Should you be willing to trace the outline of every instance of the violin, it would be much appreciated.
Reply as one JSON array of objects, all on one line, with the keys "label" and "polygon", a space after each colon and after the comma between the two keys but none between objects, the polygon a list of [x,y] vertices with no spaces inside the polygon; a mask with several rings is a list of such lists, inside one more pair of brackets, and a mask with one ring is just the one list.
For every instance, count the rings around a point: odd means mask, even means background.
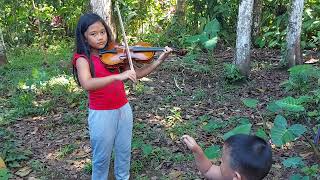
[{"label": "violin", "polygon": [[[118,5],[117,1],[116,4],[116,10],[118,13],[119,21],[123,37],[124,42],[124,46],[118,45],[119,44],[113,42],[109,44],[106,48],[99,51],[99,54],[101,57],[102,62],[106,65],[106,68],[117,68],[122,67],[129,63],[130,69],[134,71],[133,63],[133,59],[137,62],[144,63],[149,63],[153,58],[155,54],[155,52],[160,51],[162,51],[166,48],[151,47],[150,44],[143,42],[138,43],[136,46],[133,46],[129,47],[127,42],[126,35],[123,24],[120,11]],[[186,51],[181,52],[185,54]]]},{"label": "violin", "polygon": [[[114,42],[112,42],[104,49],[99,50],[99,54],[101,58],[101,61],[105,64],[107,68],[116,68],[125,66],[128,62],[128,58],[127,53],[125,47]],[[166,48],[158,47],[151,47],[150,43],[144,42],[140,42],[133,46],[129,46],[129,49],[132,60],[138,63],[150,63],[153,59],[155,52],[162,51]],[[172,51],[176,52],[178,51],[174,50]]]}]

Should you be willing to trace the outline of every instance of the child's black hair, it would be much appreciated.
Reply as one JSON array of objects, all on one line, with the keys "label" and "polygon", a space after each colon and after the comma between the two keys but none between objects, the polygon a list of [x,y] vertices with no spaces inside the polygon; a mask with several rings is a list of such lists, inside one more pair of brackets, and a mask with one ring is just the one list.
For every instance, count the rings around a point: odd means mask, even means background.
[{"label": "child's black hair", "polygon": [[[109,42],[113,41],[112,40],[111,30],[110,29],[102,18],[98,15],[94,13],[88,13],[81,16],[78,22],[75,34],[76,38],[76,53],[84,55],[88,59],[90,68],[90,72],[93,78],[94,76],[95,78],[94,65],[91,59],[90,49],[89,44],[88,44],[84,35],[87,30],[89,26],[99,21],[103,24],[105,28],[107,33],[108,41],[106,46],[108,46]],[[76,81],[79,85],[80,85],[77,73],[77,69],[73,64],[73,74]]]},{"label": "child's black hair", "polygon": [[228,150],[230,158],[229,166],[234,170],[239,172],[243,176],[244,176],[246,180],[261,180],[267,175],[270,170],[272,163],[272,153],[270,145],[263,139],[259,137],[250,135],[238,134],[228,138],[225,142],[225,146]]}]

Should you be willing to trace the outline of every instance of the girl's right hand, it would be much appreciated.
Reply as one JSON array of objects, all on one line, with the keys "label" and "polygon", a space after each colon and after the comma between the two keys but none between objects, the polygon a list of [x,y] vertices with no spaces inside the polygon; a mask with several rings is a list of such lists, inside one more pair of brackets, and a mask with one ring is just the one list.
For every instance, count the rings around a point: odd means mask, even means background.
[{"label": "girl's right hand", "polygon": [[133,80],[131,81],[136,82],[136,72],[133,70],[127,70],[123,72],[118,75],[118,79],[122,81],[128,79]]}]

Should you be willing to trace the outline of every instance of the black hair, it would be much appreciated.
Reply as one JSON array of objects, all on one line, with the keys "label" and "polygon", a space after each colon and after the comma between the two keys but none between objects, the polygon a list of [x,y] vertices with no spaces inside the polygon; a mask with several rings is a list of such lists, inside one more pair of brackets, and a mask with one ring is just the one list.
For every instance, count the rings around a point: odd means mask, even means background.
[{"label": "black hair", "polygon": [[[90,49],[89,45],[86,40],[85,35],[84,35],[87,30],[89,26],[99,21],[102,23],[105,28],[107,33],[108,41],[106,46],[112,41],[112,37],[110,28],[100,16],[94,13],[88,13],[81,16],[78,22],[75,34],[76,38],[76,43],[75,41],[76,47],[76,53],[83,55],[88,59],[90,68],[90,72],[93,78],[94,76],[95,78],[94,66],[93,62],[91,59]],[[80,85],[77,73],[77,69],[73,64],[73,74],[76,81],[79,85]]]},{"label": "black hair", "polygon": [[230,158],[229,165],[233,170],[238,171],[241,175],[245,177],[246,180],[261,180],[267,175],[270,170],[272,163],[272,153],[271,149],[270,144],[263,139],[259,137],[250,135],[241,134],[237,134],[228,138],[225,142],[225,145],[228,150]]}]

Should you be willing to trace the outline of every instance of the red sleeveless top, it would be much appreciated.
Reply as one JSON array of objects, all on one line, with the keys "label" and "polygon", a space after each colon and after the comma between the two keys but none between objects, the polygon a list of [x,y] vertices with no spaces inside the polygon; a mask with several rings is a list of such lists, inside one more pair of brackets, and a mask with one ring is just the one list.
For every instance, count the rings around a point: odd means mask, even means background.
[{"label": "red sleeveless top", "polygon": [[[100,89],[94,90],[89,90],[88,93],[89,104],[89,108],[95,110],[108,110],[117,109],[121,107],[127,103],[128,102],[125,91],[124,84],[121,80],[116,80],[111,83]],[[94,66],[95,76],[96,78],[110,76],[110,75],[119,74],[119,70],[114,70],[114,72],[109,71],[104,65],[101,61],[99,56],[92,55],[91,58],[93,62]],[[76,68],[76,61],[79,57],[83,57],[88,60],[85,55],[83,55],[75,53],[73,57],[72,63]]]}]

